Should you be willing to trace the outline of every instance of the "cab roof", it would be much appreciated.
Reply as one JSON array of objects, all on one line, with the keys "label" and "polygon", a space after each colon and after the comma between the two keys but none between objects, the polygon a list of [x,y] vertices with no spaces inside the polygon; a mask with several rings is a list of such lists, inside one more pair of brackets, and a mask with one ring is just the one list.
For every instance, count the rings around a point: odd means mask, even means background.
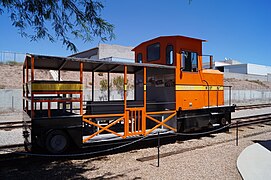
[{"label": "cab roof", "polygon": [[157,41],[165,39],[178,39],[176,40],[187,39],[194,40],[203,42],[207,42],[207,40],[206,40],[195,38],[188,37],[179,35],[176,35],[172,36],[160,36],[156,38],[152,39],[149,40],[142,43],[138,45],[134,48],[131,50],[134,51],[140,46],[147,44],[151,42]]}]

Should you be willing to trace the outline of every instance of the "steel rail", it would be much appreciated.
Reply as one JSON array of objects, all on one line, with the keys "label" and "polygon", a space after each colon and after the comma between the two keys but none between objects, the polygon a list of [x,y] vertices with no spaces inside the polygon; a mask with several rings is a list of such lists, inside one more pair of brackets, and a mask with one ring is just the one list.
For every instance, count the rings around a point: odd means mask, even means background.
[{"label": "steel rail", "polygon": [[[0,122],[0,130],[5,129],[10,129],[23,128],[25,122],[23,121],[8,121],[4,122]],[[30,124],[29,125],[30,121],[26,121],[26,122],[29,126]]]},{"label": "steel rail", "polygon": [[0,146],[0,149],[6,149],[17,148],[24,147],[24,144],[22,143],[18,143],[20,144],[16,144],[4,145]]},{"label": "steel rail", "polygon": [[258,104],[248,105],[240,106],[236,106],[235,110],[240,110],[253,109],[260,108],[271,107],[271,106],[270,102],[269,104]]},{"label": "steel rail", "polygon": [[[232,121],[236,121],[235,122],[231,124],[230,128],[236,128],[238,124],[238,128],[239,127],[243,126],[247,126],[257,124],[269,122],[271,122],[271,115],[270,113],[268,114],[257,115],[253,116],[243,117],[232,119]],[[237,122],[238,120],[238,123]]]}]

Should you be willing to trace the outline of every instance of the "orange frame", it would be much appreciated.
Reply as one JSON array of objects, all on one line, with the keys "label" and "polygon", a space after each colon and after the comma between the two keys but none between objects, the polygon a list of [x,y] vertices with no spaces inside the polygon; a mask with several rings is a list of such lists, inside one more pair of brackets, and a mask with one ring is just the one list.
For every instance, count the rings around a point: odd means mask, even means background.
[{"label": "orange frame", "polygon": [[[161,126],[164,126],[171,130],[175,132],[178,130],[166,124],[165,123],[171,119],[176,115],[176,111],[174,110],[165,111],[149,112],[146,111],[147,93],[146,95],[147,70],[145,66],[143,69],[143,89],[144,87],[143,96],[143,107],[135,107],[131,108],[127,107],[127,67],[125,64],[124,69],[124,114],[109,114],[87,115],[83,115],[82,120],[89,124],[100,128],[100,130],[94,133],[83,139],[83,143],[85,143],[97,135],[104,131],[109,132],[117,136],[124,138],[131,136],[142,135],[146,136]],[[96,118],[102,118],[102,117],[106,118],[111,117],[120,117],[106,126],[102,126],[98,124],[91,121],[91,119]],[[117,123],[122,121],[124,122],[124,130],[123,134],[108,129]],[[147,118],[158,124],[151,129],[146,129],[146,124]],[[161,122],[150,115],[160,115],[163,114],[171,114]]]}]

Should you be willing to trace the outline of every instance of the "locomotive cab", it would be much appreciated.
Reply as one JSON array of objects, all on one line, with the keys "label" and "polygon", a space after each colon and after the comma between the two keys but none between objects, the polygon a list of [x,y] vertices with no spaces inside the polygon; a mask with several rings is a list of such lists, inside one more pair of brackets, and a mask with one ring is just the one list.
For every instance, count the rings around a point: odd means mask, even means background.
[{"label": "locomotive cab", "polygon": [[[229,104],[225,106],[224,99],[224,90],[229,87],[224,87],[223,75],[220,71],[212,69],[212,56],[210,56],[210,69],[203,69],[203,64],[202,60],[205,55],[202,54],[202,44],[205,40],[198,39],[181,36],[163,36],[142,43],[133,49],[135,53],[137,63],[141,63],[160,64],[175,67],[174,80],[172,81],[174,88],[174,96],[170,92],[166,95],[175,100],[175,108],[177,112],[178,124],[178,131],[188,131],[200,129],[204,127],[209,127],[223,125],[230,122],[231,116],[231,112],[234,111],[234,106]],[[160,78],[165,80],[166,76]],[[156,78],[154,81],[158,81]]]}]

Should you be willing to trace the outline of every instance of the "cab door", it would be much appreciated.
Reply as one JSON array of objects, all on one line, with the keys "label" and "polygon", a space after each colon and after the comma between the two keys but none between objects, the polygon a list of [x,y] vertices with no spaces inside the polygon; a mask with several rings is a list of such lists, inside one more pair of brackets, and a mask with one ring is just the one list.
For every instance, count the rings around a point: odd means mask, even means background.
[{"label": "cab door", "polygon": [[179,65],[180,70],[179,77],[176,77],[176,96],[178,104],[177,108],[181,107],[184,110],[201,108],[203,105],[203,95],[202,93],[205,87],[203,85],[202,87],[202,82],[199,69],[200,69],[198,53],[191,51],[181,50],[179,61]]}]

